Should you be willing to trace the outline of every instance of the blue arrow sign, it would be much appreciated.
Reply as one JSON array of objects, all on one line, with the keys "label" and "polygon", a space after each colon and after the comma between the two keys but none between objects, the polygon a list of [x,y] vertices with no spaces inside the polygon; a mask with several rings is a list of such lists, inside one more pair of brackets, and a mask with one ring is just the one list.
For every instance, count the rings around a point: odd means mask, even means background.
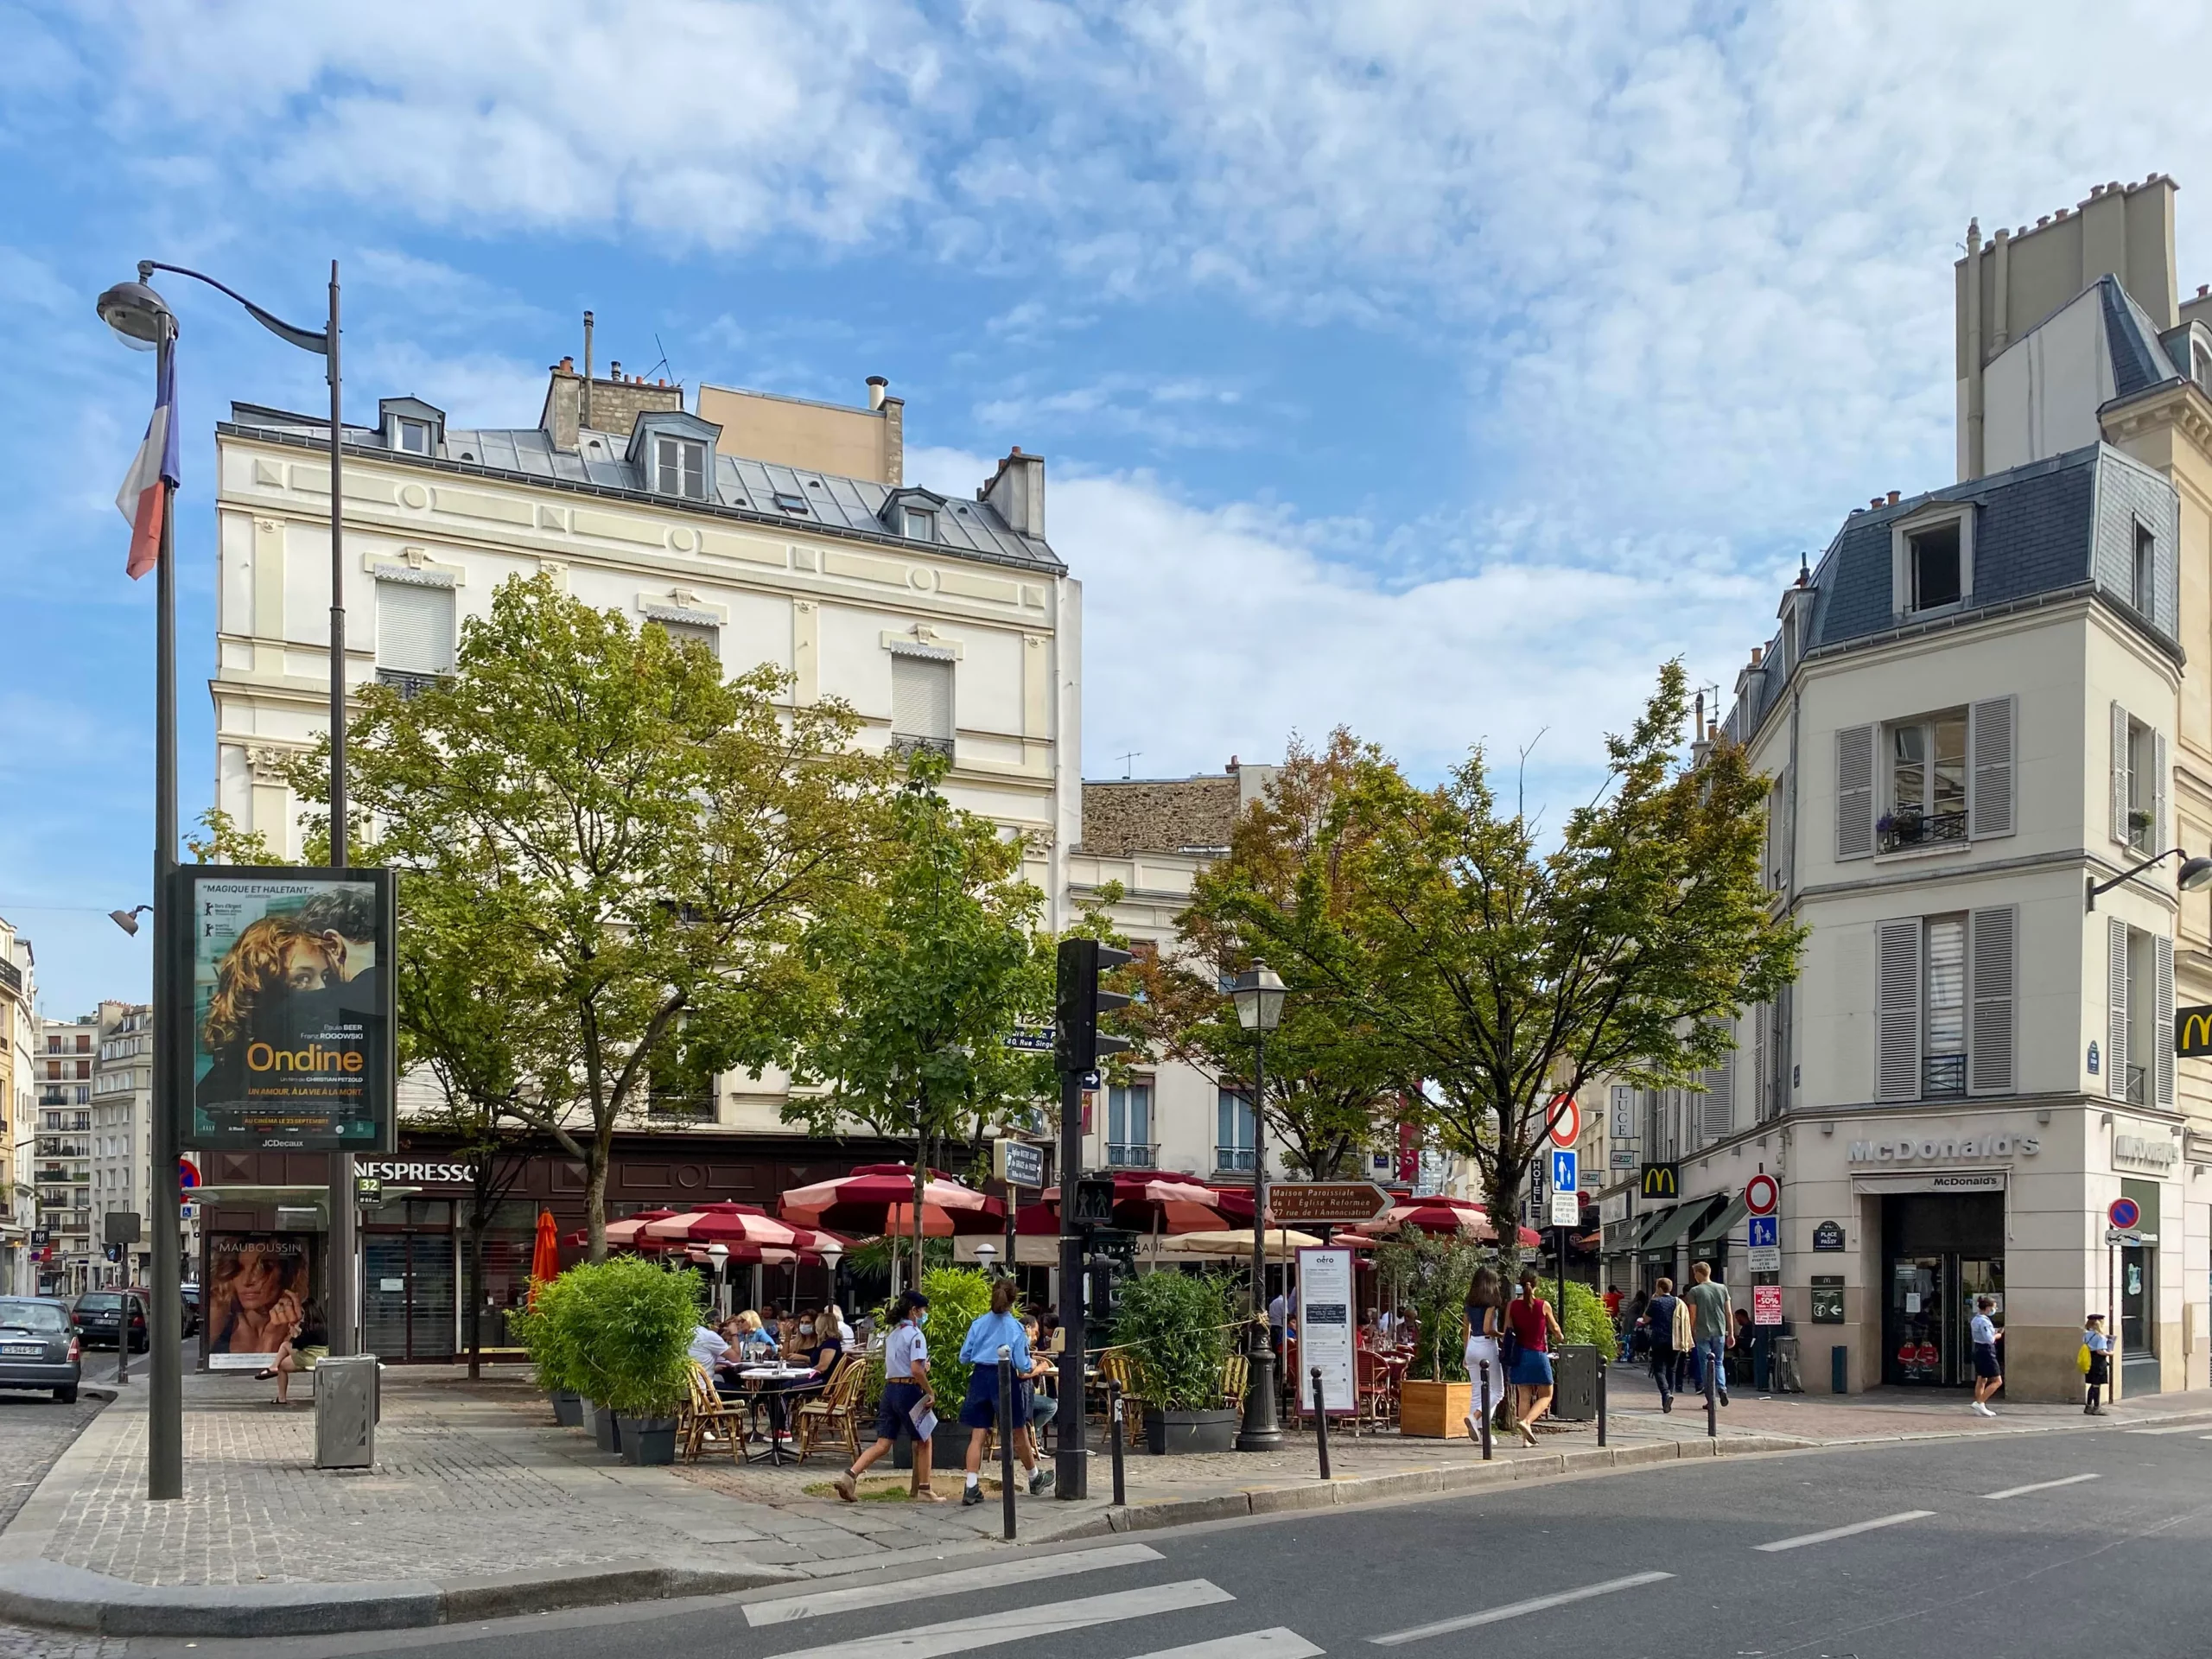
[{"label": "blue arrow sign", "polygon": [[1754,1249],[1767,1247],[1778,1247],[1778,1217],[1774,1216],[1757,1217],[1747,1217],[1747,1247]]},{"label": "blue arrow sign", "polygon": [[1579,1188],[1579,1154],[1574,1149],[1554,1149],[1550,1154],[1550,1184],[1554,1192],[1572,1192]]}]

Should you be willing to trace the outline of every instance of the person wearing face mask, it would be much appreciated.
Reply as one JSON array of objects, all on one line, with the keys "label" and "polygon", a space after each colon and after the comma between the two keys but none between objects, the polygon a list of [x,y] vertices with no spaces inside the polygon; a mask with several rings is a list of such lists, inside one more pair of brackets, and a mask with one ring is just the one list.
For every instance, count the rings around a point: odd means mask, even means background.
[{"label": "person wearing face mask", "polygon": [[931,1441],[915,1416],[916,1408],[933,1408],[934,1398],[929,1378],[928,1350],[922,1331],[927,1319],[928,1297],[911,1288],[899,1300],[894,1327],[887,1337],[885,1350],[886,1383],[879,1409],[875,1441],[832,1484],[840,1499],[849,1503],[857,1501],[857,1478],[893,1447],[903,1421],[915,1438],[915,1498],[930,1503],[943,1501],[930,1487]]}]

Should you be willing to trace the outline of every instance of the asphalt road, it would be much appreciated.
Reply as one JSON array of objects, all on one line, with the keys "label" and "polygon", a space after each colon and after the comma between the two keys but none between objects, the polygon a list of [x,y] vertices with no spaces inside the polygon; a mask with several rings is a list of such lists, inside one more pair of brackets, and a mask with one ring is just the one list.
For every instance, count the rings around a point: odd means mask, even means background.
[{"label": "asphalt road", "polygon": [[[2044,1659],[2101,1649],[2143,1659],[2212,1651],[2212,1422],[2177,1433],[2101,1432],[1897,1446],[1666,1465],[1459,1498],[1186,1529],[997,1560],[954,1559],[938,1576],[532,1618],[441,1630],[249,1643],[198,1643],[193,1654],[308,1655],[434,1654],[456,1659],[571,1659],[631,1652],[709,1654],[725,1659],[928,1659],[979,1651],[1054,1659],[1304,1659],[1306,1655],[1515,1656],[1515,1659],[1803,1655],[1806,1659]],[[131,1642],[132,1658],[185,1653],[183,1643]]]}]

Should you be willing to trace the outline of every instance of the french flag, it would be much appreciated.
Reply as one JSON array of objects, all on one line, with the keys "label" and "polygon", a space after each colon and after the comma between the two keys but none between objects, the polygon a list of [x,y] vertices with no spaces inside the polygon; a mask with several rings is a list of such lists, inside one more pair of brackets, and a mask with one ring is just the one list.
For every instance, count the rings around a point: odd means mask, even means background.
[{"label": "french flag", "polygon": [[118,509],[133,528],[125,573],[137,580],[155,567],[158,556],[168,493],[163,486],[181,484],[175,401],[174,351],[162,353],[158,374],[157,399],[143,442],[116,499]]}]

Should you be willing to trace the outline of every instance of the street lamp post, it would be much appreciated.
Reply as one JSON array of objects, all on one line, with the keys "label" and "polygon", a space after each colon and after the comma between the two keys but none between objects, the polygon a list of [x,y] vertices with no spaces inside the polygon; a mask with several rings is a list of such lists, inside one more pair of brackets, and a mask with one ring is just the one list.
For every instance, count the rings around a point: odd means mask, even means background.
[{"label": "street lamp post", "polygon": [[727,1298],[727,1268],[730,1252],[727,1244],[719,1240],[707,1245],[706,1252],[714,1268],[715,1277],[715,1310],[718,1319],[728,1318]]},{"label": "street lamp post", "polygon": [[1255,961],[1249,970],[1236,976],[1231,993],[1241,1027],[1254,1033],[1255,1043],[1255,1074],[1252,1108],[1253,1178],[1252,1320],[1248,1330],[1248,1376],[1243,1423],[1236,1443],[1239,1452],[1263,1452],[1279,1448],[1283,1438],[1277,1417],[1273,1352],[1268,1339],[1265,1306],[1264,1049],[1266,1034],[1278,1026],[1287,988],[1266,963]]},{"label": "street lamp post", "polygon": [[[182,945],[170,899],[178,839],[175,619],[174,486],[167,479],[157,558],[156,739],[154,990],[159,1023],[156,1030],[154,1121],[150,1126],[151,1204],[159,1231],[154,1253],[149,1379],[149,1498],[181,1497],[181,1266],[176,1233],[181,1219],[179,1173],[186,1033],[170,1015],[185,1003],[175,992]],[[235,299],[261,324],[291,345],[325,357],[331,398],[332,865],[345,864],[342,499],[338,267],[332,262],[327,328],[321,334],[284,322],[221,283],[192,270],[153,261],[139,261],[137,281],[116,284],[100,295],[96,312],[127,346],[156,352],[159,384],[170,386],[177,321],[163,297],[149,285],[156,270],[192,277]],[[331,1235],[334,1262],[351,1262],[353,1217],[352,1156],[333,1155]],[[333,1352],[353,1352],[353,1287],[350,1272],[333,1271],[328,1307]]]}]

